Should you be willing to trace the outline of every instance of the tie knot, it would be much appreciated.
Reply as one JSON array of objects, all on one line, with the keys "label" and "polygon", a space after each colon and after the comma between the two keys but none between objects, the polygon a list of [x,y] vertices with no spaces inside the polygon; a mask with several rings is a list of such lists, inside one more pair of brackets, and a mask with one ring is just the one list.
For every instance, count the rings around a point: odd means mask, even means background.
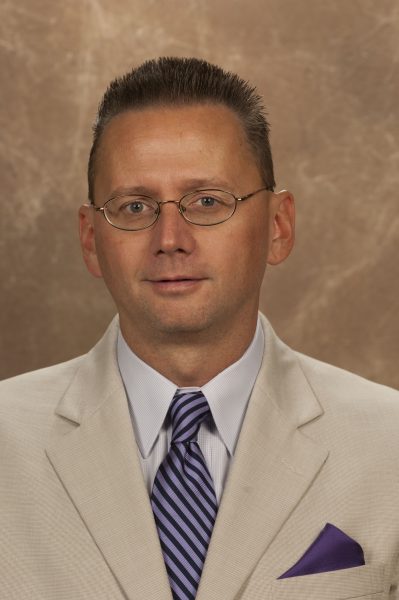
[{"label": "tie knot", "polygon": [[172,401],[170,408],[170,413],[172,425],[172,442],[191,442],[196,441],[199,428],[201,423],[210,413],[209,405],[205,397],[201,391],[187,392],[177,390]]}]

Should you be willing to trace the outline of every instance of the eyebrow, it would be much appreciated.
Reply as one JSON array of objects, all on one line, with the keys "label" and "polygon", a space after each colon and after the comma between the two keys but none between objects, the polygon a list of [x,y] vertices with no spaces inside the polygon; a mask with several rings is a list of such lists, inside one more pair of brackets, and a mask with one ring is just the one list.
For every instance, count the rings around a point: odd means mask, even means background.
[{"label": "eyebrow", "polygon": [[[231,185],[224,180],[215,178],[201,179],[190,179],[182,182],[179,193],[184,194],[199,189],[220,189],[228,191]],[[148,187],[140,185],[134,186],[119,186],[112,191],[110,198],[113,197],[127,195],[141,195],[153,197],[157,195],[154,190]]]}]

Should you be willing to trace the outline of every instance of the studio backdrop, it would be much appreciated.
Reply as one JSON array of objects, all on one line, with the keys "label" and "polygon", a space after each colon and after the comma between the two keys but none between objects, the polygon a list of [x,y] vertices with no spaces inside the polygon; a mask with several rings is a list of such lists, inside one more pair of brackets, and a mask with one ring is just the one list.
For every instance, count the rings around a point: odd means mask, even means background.
[{"label": "studio backdrop", "polygon": [[89,277],[80,257],[77,230],[77,209],[86,199],[86,164],[91,141],[91,126],[100,97],[109,80],[148,59],[162,55],[197,56],[218,64],[253,82],[264,97],[272,129],[272,143],[278,187],[292,190],[297,201],[297,240],[294,252],[283,266],[269,268],[262,291],[261,306],[282,338],[297,349],[380,382],[399,388],[399,3],[395,0],[181,0],[66,0],[3,0],[0,6],[0,82],[1,290],[0,377],[5,377],[62,361],[88,350],[101,335],[115,310],[102,282]]}]

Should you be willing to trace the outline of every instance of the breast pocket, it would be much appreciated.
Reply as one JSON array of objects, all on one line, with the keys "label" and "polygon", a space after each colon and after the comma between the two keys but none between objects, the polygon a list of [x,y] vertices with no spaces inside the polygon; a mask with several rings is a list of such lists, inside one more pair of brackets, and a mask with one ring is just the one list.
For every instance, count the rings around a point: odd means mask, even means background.
[{"label": "breast pocket", "polygon": [[388,588],[384,580],[384,568],[382,564],[369,564],[369,565],[329,572],[277,580],[273,581],[269,590],[269,598],[273,600],[348,600],[358,598],[365,600],[388,599]]}]

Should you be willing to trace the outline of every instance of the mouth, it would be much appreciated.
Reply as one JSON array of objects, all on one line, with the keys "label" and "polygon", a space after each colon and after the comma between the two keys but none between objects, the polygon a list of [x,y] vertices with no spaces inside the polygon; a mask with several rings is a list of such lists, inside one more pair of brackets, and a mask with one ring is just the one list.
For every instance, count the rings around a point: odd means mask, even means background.
[{"label": "mouth", "polygon": [[188,274],[176,274],[170,275],[167,274],[163,275],[151,277],[148,277],[147,280],[152,283],[167,282],[190,281],[199,281],[205,279],[205,277]]},{"label": "mouth", "polygon": [[206,278],[182,275],[167,276],[147,279],[147,281],[152,287],[154,289],[162,293],[177,293],[192,290],[200,286]]},{"label": "mouth", "polygon": [[154,283],[165,282],[169,282],[190,281],[198,281],[202,279],[202,278],[197,277],[183,276],[174,276],[170,277],[164,277],[158,278],[151,280],[150,281]]}]

